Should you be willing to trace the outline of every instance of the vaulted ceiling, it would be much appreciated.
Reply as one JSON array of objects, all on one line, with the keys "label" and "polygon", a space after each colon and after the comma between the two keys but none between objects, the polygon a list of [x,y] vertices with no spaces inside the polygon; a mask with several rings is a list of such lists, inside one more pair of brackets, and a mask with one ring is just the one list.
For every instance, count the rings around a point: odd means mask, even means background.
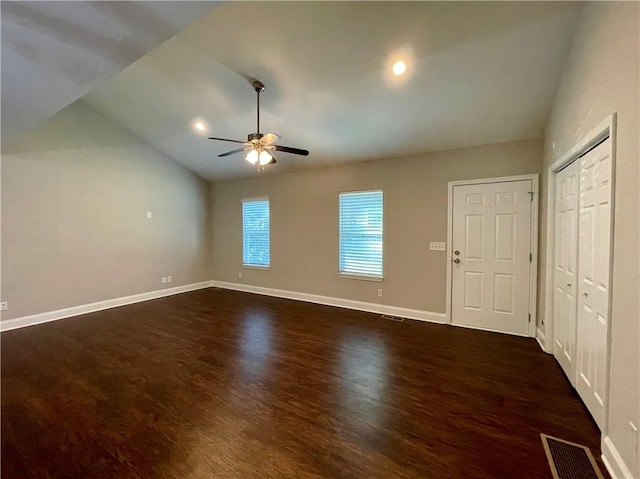
[{"label": "vaulted ceiling", "polygon": [[[209,180],[255,175],[257,171],[239,155],[218,159],[217,154],[234,148],[232,144],[205,140],[205,134],[242,140],[255,130],[255,94],[247,79],[259,78],[267,87],[262,97],[261,129],[282,135],[281,144],[310,149],[309,158],[282,154],[270,171],[287,171],[537,137],[542,135],[548,111],[563,68],[581,6],[577,2],[228,2],[177,15],[166,9],[161,17],[159,2],[141,2],[134,8],[154,11],[158,21],[144,30],[152,39],[160,39],[200,15],[199,19],[152,50],[153,41],[139,41],[136,53],[117,50],[106,55],[104,49],[84,47],[87,55],[107,56],[114,69],[142,57],[117,73],[93,68],[93,78],[77,65],[65,63],[63,50],[54,61],[41,53],[37,55],[14,44],[11,59],[19,54],[31,55],[33,76],[47,68],[56,74],[41,89],[59,99],[47,112],[75,95],[60,94],[59,77],[82,85],[83,100],[137,134],[158,149]],[[116,25],[100,24],[103,30],[88,24],[71,35],[81,40],[90,31],[104,39],[122,27],[131,34],[137,21],[118,14]],[[11,113],[20,106],[16,99],[5,99],[5,5],[3,1],[3,124],[5,120],[5,101],[9,100]],[[407,61],[408,72],[399,78],[391,74],[390,66],[397,58]],[[106,1],[107,5],[92,8],[107,16],[116,7]],[[48,7],[50,16],[67,16],[67,23],[77,19],[56,11],[55,4]],[[20,79],[25,72],[10,62],[10,75]],[[208,127],[204,134],[193,129],[193,121],[200,120]],[[67,29],[58,22],[56,33]]]},{"label": "vaulted ceiling", "polygon": [[38,125],[72,102],[78,99],[169,38],[212,8],[215,2],[190,2],[48,1],[1,1],[0,6],[1,13],[2,67],[2,144]]}]

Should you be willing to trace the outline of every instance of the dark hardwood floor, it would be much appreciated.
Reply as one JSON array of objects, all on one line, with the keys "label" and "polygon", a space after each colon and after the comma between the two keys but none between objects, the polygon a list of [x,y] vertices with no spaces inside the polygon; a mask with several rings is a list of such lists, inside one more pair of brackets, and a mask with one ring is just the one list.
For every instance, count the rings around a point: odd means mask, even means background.
[{"label": "dark hardwood floor", "polygon": [[552,358],[542,352],[534,340],[414,321],[394,322],[366,313],[212,288],[9,332],[2,334],[2,478],[438,478],[551,478],[539,435],[542,432],[589,446],[599,462],[599,433]]}]

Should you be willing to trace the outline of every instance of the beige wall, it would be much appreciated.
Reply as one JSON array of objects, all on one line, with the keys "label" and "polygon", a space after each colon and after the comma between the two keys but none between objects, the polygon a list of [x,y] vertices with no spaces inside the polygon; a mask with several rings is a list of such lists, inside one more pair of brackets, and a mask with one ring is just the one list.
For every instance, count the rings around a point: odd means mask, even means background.
[{"label": "beige wall", "polygon": [[[447,183],[454,180],[539,173],[542,153],[540,139],[516,142],[427,154],[414,157],[369,162],[360,164],[217,183],[213,187],[213,279],[417,309],[445,313],[446,277],[446,254],[428,250],[429,241],[446,241],[447,215]],[[374,189],[384,190],[384,283],[338,278],[338,193],[344,191]],[[255,196],[269,196],[271,209],[271,271],[242,269],[242,250],[241,199]],[[377,297],[377,288],[383,288],[383,298]]]},{"label": "beige wall", "polygon": [[[610,405],[608,434],[636,478],[640,476],[640,463],[637,452],[633,450],[633,437],[628,424],[631,420],[638,426],[640,419],[640,369],[639,252],[640,248],[639,231],[639,128],[640,81],[639,76],[639,39],[640,7],[639,3],[595,2],[586,5],[577,30],[561,82],[553,104],[544,144],[543,198],[546,198],[546,172],[549,165],[561,157],[588,132],[613,113],[617,112],[617,140],[614,251]],[[541,276],[540,301],[544,305],[545,272],[543,267]],[[546,208],[543,203],[542,213],[543,225],[541,236],[544,245]]]},{"label": "beige wall", "polygon": [[[38,129],[14,142],[2,152],[2,300],[9,302],[9,310],[3,313],[3,320],[210,279],[210,184],[150,147],[85,104],[78,102],[64,109]],[[160,277],[173,275],[172,285],[161,284]],[[152,219],[146,219],[146,211],[153,211]]]}]

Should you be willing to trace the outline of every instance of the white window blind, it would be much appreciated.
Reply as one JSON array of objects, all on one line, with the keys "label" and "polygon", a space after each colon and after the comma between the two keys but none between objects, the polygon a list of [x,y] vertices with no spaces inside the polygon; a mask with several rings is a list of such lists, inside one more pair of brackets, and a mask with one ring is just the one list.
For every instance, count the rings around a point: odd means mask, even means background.
[{"label": "white window blind", "polygon": [[270,222],[269,199],[261,199],[259,200],[243,200],[243,264],[247,266],[270,267]]},{"label": "white window blind", "polygon": [[339,194],[339,273],[344,274],[350,274],[381,278],[383,274],[383,191],[366,191],[343,193]]}]

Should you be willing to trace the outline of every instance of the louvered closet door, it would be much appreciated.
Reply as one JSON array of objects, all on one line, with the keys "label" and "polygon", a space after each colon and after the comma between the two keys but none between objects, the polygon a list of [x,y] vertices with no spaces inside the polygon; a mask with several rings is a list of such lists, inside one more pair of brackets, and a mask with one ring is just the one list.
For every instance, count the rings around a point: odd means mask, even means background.
[{"label": "louvered closet door", "polygon": [[612,196],[612,167],[611,140],[609,138],[580,159],[580,207],[578,261],[578,302],[577,363],[576,388],[600,428],[604,427],[608,373],[608,342],[610,298],[610,288]]},{"label": "louvered closet door", "polygon": [[578,216],[580,161],[575,161],[556,174],[555,205],[554,258],[553,313],[554,335],[553,347],[554,355],[564,370],[571,382],[575,385],[575,368],[577,305],[576,292],[579,286],[577,282],[578,252]]},{"label": "louvered closet door", "polygon": [[529,318],[530,245],[531,225],[531,201],[529,193],[532,189],[531,180],[455,186],[453,187],[452,286],[452,323],[476,328],[528,336]]}]

